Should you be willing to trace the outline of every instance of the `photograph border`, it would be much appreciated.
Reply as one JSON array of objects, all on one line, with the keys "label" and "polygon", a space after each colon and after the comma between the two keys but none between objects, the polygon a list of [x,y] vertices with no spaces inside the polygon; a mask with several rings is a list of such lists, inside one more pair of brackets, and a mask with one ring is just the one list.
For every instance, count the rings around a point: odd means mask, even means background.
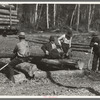
[{"label": "photograph border", "polygon": [[[45,100],[43,99],[50,100],[48,99],[57,100],[55,99],[59,100],[63,100],[61,99],[65,100],[63,99],[68,100],[100,100],[100,97],[98,96],[0,96],[0,100],[31,100],[35,99],[36,100]],[[62,3],[71,4],[76,4],[74,3],[79,4],[100,4],[100,0],[0,0],[0,3],[10,3],[8,4],[13,3],[22,4],[22,3],[26,4],[35,3],[45,3],[43,4],[47,3],[51,3],[49,4],[56,3],[61,4],[59,3],[64,4]]]}]

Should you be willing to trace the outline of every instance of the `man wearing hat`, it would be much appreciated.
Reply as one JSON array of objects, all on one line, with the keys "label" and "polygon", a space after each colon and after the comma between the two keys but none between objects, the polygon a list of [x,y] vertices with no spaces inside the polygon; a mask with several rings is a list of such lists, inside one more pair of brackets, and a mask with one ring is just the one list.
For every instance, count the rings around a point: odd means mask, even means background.
[{"label": "man wearing hat", "polygon": [[18,38],[19,36],[19,43],[17,43],[13,51],[13,53],[17,56],[13,59],[12,60],[8,65],[8,67],[9,71],[8,69],[9,75],[10,76],[8,76],[11,81],[14,82],[15,82],[13,75],[14,75],[14,70],[13,69],[16,65],[21,63],[25,61],[25,62],[28,61],[28,58],[30,54],[29,46],[25,39],[25,33],[24,32],[20,32]]},{"label": "man wearing hat", "polygon": [[93,48],[93,54],[94,54],[93,58],[92,67],[92,71],[96,71],[97,69],[97,63],[99,59],[99,62],[98,71],[100,71],[100,36],[97,36],[99,35],[95,32],[92,33],[92,38],[90,43],[90,47]]},{"label": "man wearing hat", "polygon": [[55,41],[55,37],[54,36],[50,36],[49,41],[48,43],[44,44],[41,48],[44,52],[47,58],[51,58],[56,59],[57,58],[61,58],[62,54],[62,50],[59,49],[61,48],[58,49],[56,44]]},{"label": "man wearing hat", "polygon": [[63,35],[58,38],[59,45],[61,45],[63,50],[65,54],[65,57],[68,57],[70,55],[68,54],[70,51],[72,38],[72,31],[68,31],[67,33]]}]

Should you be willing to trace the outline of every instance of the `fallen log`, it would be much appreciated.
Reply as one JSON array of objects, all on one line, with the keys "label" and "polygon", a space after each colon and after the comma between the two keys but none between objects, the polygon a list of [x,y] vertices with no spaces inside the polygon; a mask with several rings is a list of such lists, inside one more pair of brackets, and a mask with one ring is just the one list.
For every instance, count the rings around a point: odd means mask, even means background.
[{"label": "fallen log", "polygon": [[73,51],[85,52],[90,53],[92,51],[89,49],[83,49],[79,48],[81,49],[77,48],[72,48],[72,52]]},{"label": "fallen log", "polygon": [[[10,10],[2,9],[0,9],[0,14],[10,15]],[[16,16],[17,15],[17,11],[16,10],[12,10],[11,13],[11,15],[15,15]]]},{"label": "fallen log", "polygon": [[43,58],[41,61],[41,65],[47,65],[48,66],[49,64],[50,68],[52,66],[58,66],[58,70],[59,68],[62,69],[69,69],[67,68],[74,69],[80,69],[80,70],[84,68],[84,63],[80,60],[76,61],[78,60],[66,59],[49,59]]}]

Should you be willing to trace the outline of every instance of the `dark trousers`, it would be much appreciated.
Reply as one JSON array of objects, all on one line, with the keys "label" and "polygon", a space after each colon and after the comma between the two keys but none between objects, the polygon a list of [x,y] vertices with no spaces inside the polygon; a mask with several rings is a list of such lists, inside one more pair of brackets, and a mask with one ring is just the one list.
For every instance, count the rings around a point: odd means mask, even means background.
[{"label": "dark trousers", "polygon": [[92,70],[95,71],[96,71],[97,67],[98,60],[99,60],[99,64],[98,69],[100,72],[100,57],[96,54],[94,54],[92,66]]},{"label": "dark trousers", "polygon": [[62,44],[62,48],[65,54],[66,53],[67,53],[69,49],[69,44],[63,43]]},{"label": "dark trousers", "polygon": [[15,83],[14,76],[13,78],[14,74],[14,70],[15,66],[27,60],[23,58],[14,58],[8,65],[8,76],[9,80],[10,80]]}]

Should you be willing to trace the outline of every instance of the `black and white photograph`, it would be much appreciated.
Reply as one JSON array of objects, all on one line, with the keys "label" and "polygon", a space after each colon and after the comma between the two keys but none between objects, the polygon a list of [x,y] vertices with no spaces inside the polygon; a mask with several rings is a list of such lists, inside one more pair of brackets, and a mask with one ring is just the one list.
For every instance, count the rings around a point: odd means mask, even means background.
[{"label": "black and white photograph", "polygon": [[7,96],[18,97],[22,96],[35,97],[51,98],[64,97],[72,97],[76,96],[83,97],[95,97],[100,96],[100,3],[90,2],[92,3],[87,3],[75,2],[77,3],[69,2],[20,2],[0,2],[0,97]]}]

